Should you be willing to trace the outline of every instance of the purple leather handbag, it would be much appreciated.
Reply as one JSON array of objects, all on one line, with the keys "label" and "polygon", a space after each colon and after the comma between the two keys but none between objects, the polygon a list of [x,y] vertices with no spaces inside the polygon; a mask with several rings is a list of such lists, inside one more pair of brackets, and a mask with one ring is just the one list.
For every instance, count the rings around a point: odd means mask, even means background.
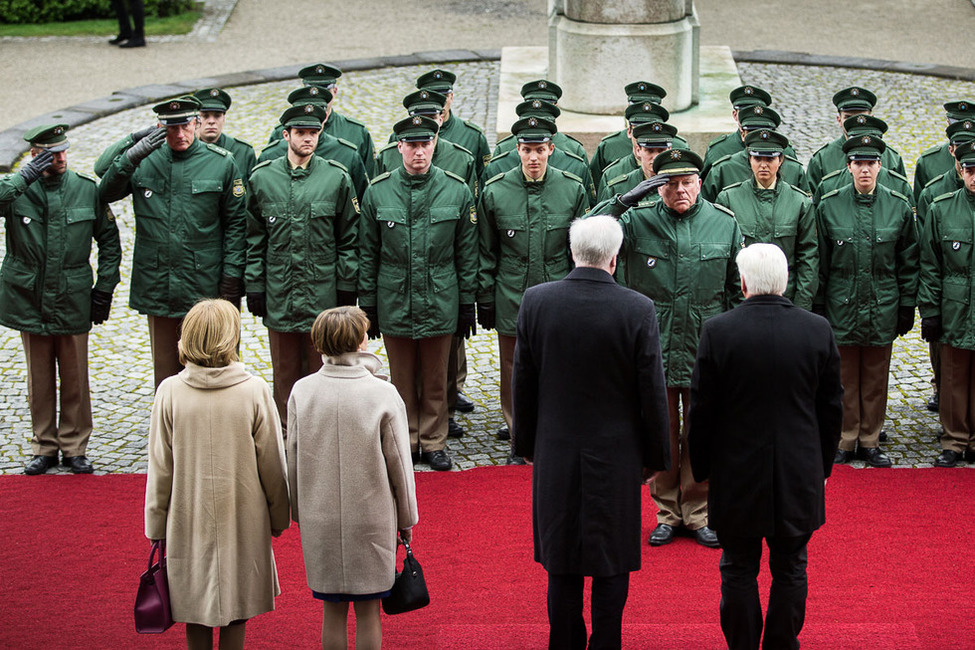
[{"label": "purple leather handbag", "polygon": [[[174,624],[171,616],[166,559],[165,554],[165,540],[152,542],[150,551],[147,571],[141,575],[134,607],[134,615],[136,631],[142,634],[158,634],[164,632]],[[158,552],[158,561],[153,562]]]}]

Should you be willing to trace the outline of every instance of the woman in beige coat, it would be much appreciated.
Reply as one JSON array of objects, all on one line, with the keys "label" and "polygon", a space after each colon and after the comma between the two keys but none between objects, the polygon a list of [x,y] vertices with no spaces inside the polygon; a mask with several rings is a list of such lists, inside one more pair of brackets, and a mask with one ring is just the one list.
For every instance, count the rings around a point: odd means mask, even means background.
[{"label": "woman in beige coat", "polygon": [[347,648],[348,604],[353,602],[356,619],[356,649],[381,648],[380,599],[390,591],[395,575],[397,532],[407,543],[411,538],[411,528],[418,520],[406,408],[394,386],[376,375],[382,364],[376,356],[364,351],[369,322],[363,311],[355,307],[341,307],[321,312],[311,329],[312,342],[325,358],[321,370],[295,383],[288,404],[288,467],[293,520],[300,525],[307,581],[315,597],[324,601],[322,648]]},{"label": "woman in beige coat", "polygon": [[150,540],[166,539],[172,619],[186,623],[187,648],[212,648],[214,627],[220,627],[219,649],[243,648],[246,619],[274,609],[274,597],[280,593],[270,539],[290,526],[285,459],[279,417],[267,382],[248,373],[236,356],[240,335],[240,314],[225,300],[205,300],[196,304],[184,318],[178,354],[186,369],[159,384],[153,405],[148,442],[149,459],[145,509],[145,534]]}]

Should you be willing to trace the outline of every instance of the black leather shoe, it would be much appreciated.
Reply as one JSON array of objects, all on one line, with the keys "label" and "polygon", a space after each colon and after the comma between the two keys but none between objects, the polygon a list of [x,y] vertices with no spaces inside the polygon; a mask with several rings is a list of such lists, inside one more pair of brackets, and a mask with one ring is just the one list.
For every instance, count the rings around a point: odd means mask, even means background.
[{"label": "black leather shoe", "polygon": [[834,464],[846,464],[850,462],[854,459],[854,452],[838,449],[834,457]]},{"label": "black leather shoe", "polygon": [[448,418],[448,431],[447,435],[451,438],[463,438],[466,434],[466,430],[460,425],[452,418]]},{"label": "black leather shoe", "polygon": [[420,452],[418,451],[413,451],[411,452],[412,462],[415,464],[419,462],[420,460]]},{"label": "black leather shoe", "polygon": [[673,541],[675,534],[674,527],[660,522],[650,534],[648,542],[650,546],[660,546],[671,543]]},{"label": "black leather shoe", "polygon": [[73,474],[88,474],[93,473],[94,469],[90,461],[83,455],[79,456],[65,457],[62,460],[61,464],[70,469]]},{"label": "black leather shoe", "polygon": [[880,442],[887,442],[888,438],[886,431],[881,431],[878,438]]},{"label": "black leather shoe", "polygon": [[449,471],[452,467],[452,460],[444,449],[427,452],[422,452],[421,459],[429,464],[431,468],[436,471]]},{"label": "black leather shoe", "polygon": [[525,465],[527,464],[526,460],[522,457],[517,455],[512,451],[507,458],[506,465]]},{"label": "black leather shoe", "polygon": [[956,466],[960,458],[961,454],[951,450],[943,450],[933,464],[937,467],[952,468]]},{"label": "black leather shoe", "polygon": [[475,404],[472,400],[462,393],[458,391],[454,410],[464,413],[469,413],[475,411]]},{"label": "black leather shoe", "polygon": [[50,469],[56,466],[58,461],[56,456],[50,456],[36,455],[24,466],[24,474],[29,475],[38,475],[46,473]]},{"label": "black leather shoe", "polygon": [[127,41],[130,37],[126,35],[126,36],[119,34],[114,38],[109,40],[108,43],[112,45],[119,45]]},{"label": "black leather shoe", "polygon": [[698,544],[710,548],[720,548],[718,538],[715,532],[707,526],[704,526],[694,531],[695,539]]},{"label": "black leather shoe", "polygon": [[940,400],[938,392],[934,392],[927,402],[926,405],[927,410],[935,413],[939,412],[939,406]]},{"label": "black leather shoe", "polygon": [[968,449],[964,453],[964,460],[968,463],[975,463],[975,450]]},{"label": "black leather shoe", "polygon": [[131,38],[118,45],[121,48],[129,48],[144,47],[146,46],[146,42],[144,38]]},{"label": "black leather shoe", "polygon": [[885,453],[881,451],[879,447],[875,448],[860,448],[858,452],[858,457],[863,460],[869,465],[876,468],[886,468],[892,466],[892,461],[887,457]]},{"label": "black leather shoe", "polygon": [[506,441],[510,440],[510,431],[507,425],[503,425],[497,430],[496,435],[497,439],[501,441]]}]

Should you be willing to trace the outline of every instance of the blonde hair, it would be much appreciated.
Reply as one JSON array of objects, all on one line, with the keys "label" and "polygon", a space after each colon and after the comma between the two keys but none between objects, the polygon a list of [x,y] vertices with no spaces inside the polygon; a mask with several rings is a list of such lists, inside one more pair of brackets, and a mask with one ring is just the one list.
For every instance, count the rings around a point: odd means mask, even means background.
[{"label": "blonde hair", "polygon": [[369,327],[369,320],[364,311],[357,307],[351,306],[343,306],[326,310],[320,313],[313,324],[311,331],[311,338],[316,350],[322,354],[329,357],[357,351]]},{"label": "blonde hair", "polygon": [[205,299],[196,303],[184,317],[181,327],[181,335],[178,343],[179,361],[183,365],[190,363],[206,367],[223,367],[239,360],[237,349],[239,344],[241,323],[239,311],[228,301],[221,299]]}]

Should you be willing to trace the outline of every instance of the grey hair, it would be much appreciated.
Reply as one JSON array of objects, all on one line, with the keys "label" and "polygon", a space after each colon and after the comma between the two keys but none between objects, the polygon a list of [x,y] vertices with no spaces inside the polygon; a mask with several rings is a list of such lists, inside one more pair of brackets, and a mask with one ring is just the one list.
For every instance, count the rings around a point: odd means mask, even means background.
[{"label": "grey hair", "polygon": [[740,274],[750,295],[783,295],[787,286],[788,276],[788,264],[786,256],[777,245],[765,243],[754,243],[742,249],[737,255],[736,260]]},{"label": "grey hair", "polygon": [[612,260],[619,252],[623,239],[623,231],[616,218],[606,215],[598,215],[577,219],[571,224],[569,235],[571,252],[573,259],[578,266],[582,266],[602,268],[608,267]]}]

